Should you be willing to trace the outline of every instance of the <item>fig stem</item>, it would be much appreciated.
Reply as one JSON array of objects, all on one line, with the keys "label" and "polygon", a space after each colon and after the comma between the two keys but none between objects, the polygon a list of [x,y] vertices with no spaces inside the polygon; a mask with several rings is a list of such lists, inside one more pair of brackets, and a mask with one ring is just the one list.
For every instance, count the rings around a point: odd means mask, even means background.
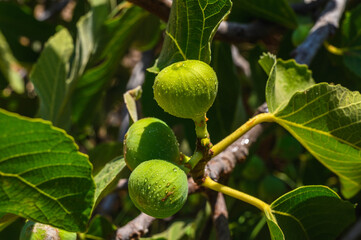
[{"label": "fig stem", "polygon": [[250,119],[240,127],[232,133],[219,142],[213,146],[210,150],[212,153],[212,157],[216,156],[224,150],[235,141],[239,138],[256,125],[263,122],[273,122],[274,120],[274,115],[270,113],[263,113],[257,115]]},{"label": "fig stem", "polygon": [[270,212],[270,208],[269,204],[266,203],[259,199],[252,196],[229,187],[221,184],[214,181],[209,177],[207,176],[202,184],[203,186],[208,188],[222,193],[240,200],[250,204],[256,207],[262,211],[266,213],[266,212]]},{"label": "fig stem", "polygon": [[195,129],[197,138],[201,139],[206,138],[208,138],[209,134],[208,135],[207,125],[206,123],[207,119],[205,115],[205,114],[201,117],[197,118],[193,119],[193,120],[195,124]]},{"label": "fig stem", "polygon": [[188,163],[190,166],[192,170],[197,164],[203,157],[203,156],[202,152],[198,151],[196,151],[192,156],[188,162]]}]

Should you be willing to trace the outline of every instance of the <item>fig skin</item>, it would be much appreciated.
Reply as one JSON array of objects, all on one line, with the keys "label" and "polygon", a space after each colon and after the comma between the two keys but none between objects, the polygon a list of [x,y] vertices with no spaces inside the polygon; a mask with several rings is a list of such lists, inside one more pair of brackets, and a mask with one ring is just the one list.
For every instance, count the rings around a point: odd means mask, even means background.
[{"label": "fig skin", "polygon": [[163,69],[157,76],[153,85],[154,97],[160,107],[167,112],[177,117],[191,119],[195,120],[196,119],[204,118],[206,113],[213,103],[216,97],[218,89],[218,82],[216,74],[212,68],[207,64],[198,60],[187,60],[185,61],[177,62]]},{"label": "fig skin", "polygon": [[23,228],[22,229],[20,236],[20,240],[44,240],[48,239],[67,240],[76,240],[78,235],[74,232],[68,232],[64,230],[55,228],[49,225],[47,225],[31,221],[27,221]]},{"label": "fig skin", "polygon": [[165,218],[173,215],[180,210],[186,201],[188,193],[188,186],[187,177],[183,170],[182,170],[175,164],[162,160],[155,159],[141,163],[131,174],[129,179],[128,186],[129,194],[134,204],[138,209],[147,214],[156,218]]},{"label": "fig skin", "polygon": [[142,162],[153,159],[162,159],[176,163],[180,160],[180,154],[177,140],[172,130],[166,123],[159,119],[155,118],[143,118],[134,123],[129,129],[125,136],[123,149],[125,161],[128,167],[133,170]]}]

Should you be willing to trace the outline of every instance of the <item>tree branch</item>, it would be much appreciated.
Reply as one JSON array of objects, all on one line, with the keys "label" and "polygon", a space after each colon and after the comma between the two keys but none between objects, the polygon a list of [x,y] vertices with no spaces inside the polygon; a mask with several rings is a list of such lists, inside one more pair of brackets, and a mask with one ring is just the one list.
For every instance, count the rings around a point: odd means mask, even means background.
[{"label": "tree branch", "polygon": [[[265,128],[268,124],[265,123],[257,125],[232,144],[226,148],[226,150],[210,160],[207,164],[206,169],[206,174],[214,180],[216,181],[226,175],[230,174],[233,170],[237,162],[241,162],[245,160],[248,156],[250,147],[254,144],[262,133]],[[263,103],[256,111],[255,115],[268,112],[267,103]]]},{"label": "tree branch", "polygon": [[[276,31],[281,29],[280,27],[273,24],[261,21],[257,21],[247,24],[241,24],[233,22],[229,22],[223,21],[220,25],[217,32],[216,31],[215,39],[223,41],[235,43],[238,42],[254,42],[263,38]],[[153,14],[159,17],[163,21],[167,22],[169,17],[172,1],[168,0],[127,0],[143,8]]]},{"label": "tree branch", "polygon": [[211,190],[207,190],[206,193],[212,209],[212,215],[213,225],[215,228],[217,236],[217,240],[218,239],[226,240],[231,239],[228,224],[228,213],[224,197],[222,193],[213,191]]},{"label": "tree branch", "polygon": [[134,219],[124,226],[118,229],[116,233],[116,240],[121,240],[138,239],[143,235],[147,233],[150,226],[155,219],[155,218],[148,215],[142,212],[139,216]]},{"label": "tree branch", "polygon": [[334,34],[336,30],[339,26],[339,22],[344,12],[347,0],[330,0],[327,4],[324,10],[319,18],[316,23],[311,30],[310,33],[304,42],[300,45],[293,51],[292,56],[295,58],[296,62],[309,65],[317,52],[327,38]]}]

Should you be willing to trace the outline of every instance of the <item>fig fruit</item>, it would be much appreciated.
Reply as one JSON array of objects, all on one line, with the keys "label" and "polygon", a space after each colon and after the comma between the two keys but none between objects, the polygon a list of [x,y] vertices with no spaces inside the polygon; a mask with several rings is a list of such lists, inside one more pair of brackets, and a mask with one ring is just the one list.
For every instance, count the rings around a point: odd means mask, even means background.
[{"label": "fig fruit", "polygon": [[165,218],[173,215],[181,209],[187,199],[188,191],[188,186],[187,177],[184,171],[174,164],[163,160],[159,160],[155,159],[141,163],[131,174],[128,183],[128,188],[130,197],[136,207],[143,212],[156,218]]},{"label": "fig fruit", "polygon": [[74,232],[68,232],[64,230],[55,228],[51,226],[31,221],[27,221],[22,230],[20,234],[20,240],[44,240],[48,239],[65,240],[76,240],[78,235]]},{"label": "fig fruit", "polygon": [[160,107],[167,112],[177,117],[191,119],[195,120],[205,116],[205,114],[212,105],[216,96],[218,88],[218,83],[216,74],[212,68],[207,64],[198,60],[187,60],[185,61],[177,62],[163,69],[157,76],[153,85],[154,97]]},{"label": "fig fruit", "polygon": [[134,123],[129,129],[124,140],[124,149],[123,147],[125,161],[128,167],[132,170],[136,168],[142,162],[153,159],[163,159],[167,161],[175,162],[179,161],[180,156],[178,143],[173,132],[165,122],[156,118],[143,118]]}]

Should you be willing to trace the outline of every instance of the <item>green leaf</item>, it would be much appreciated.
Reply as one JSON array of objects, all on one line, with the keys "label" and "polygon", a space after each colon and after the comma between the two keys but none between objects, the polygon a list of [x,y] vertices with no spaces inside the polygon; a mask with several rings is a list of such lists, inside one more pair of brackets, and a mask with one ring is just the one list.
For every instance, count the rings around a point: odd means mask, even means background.
[{"label": "green leaf", "polygon": [[61,29],[57,34],[50,38],[41,54],[41,55],[30,75],[30,78],[40,99],[40,108],[39,112],[41,117],[44,119],[49,120],[56,126],[64,128],[68,127],[70,123],[70,109],[68,92],[69,92],[67,80],[69,69],[69,60],[73,51],[73,41],[71,36],[66,29]]},{"label": "green leaf", "polygon": [[73,139],[62,130],[52,126],[49,122],[38,119],[30,119],[0,109],[0,212],[15,214],[19,216],[74,232],[79,231],[84,231],[90,216],[93,205],[95,187],[91,174],[92,168],[86,155],[80,153]]},{"label": "green leaf", "polygon": [[136,102],[139,98],[140,99],[142,91],[141,86],[139,86],[135,88],[127,91],[124,95],[123,93],[124,101],[125,103],[130,116],[133,122],[136,122],[138,119],[137,107]]},{"label": "green leaf", "polygon": [[116,226],[111,223],[108,219],[100,215],[96,215],[91,221],[87,232],[85,235],[86,239],[92,239],[90,240],[99,239],[109,239],[113,236],[114,232],[117,228]]},{"label": "green leaf", "polygon": [[166,31],[166,35],[160,56],[154,66],[148,70],[152,72],[157,73],[165,67],[175,62],[191,59],[195,59],[203,61],[209,64],[211,59],[211,42],[216,31],[222,20],[229,14],[232,4],[230,0],[174,0],[172,6],[170,15]]},{"label": "green leaf", "polygon": [[8,226],[18,219],[18,216],[17,215],[4,213],[0,213],[0,232],[6,228]]},{"label": "green leaf", "polygon": [[276,111],[284,106],[295,92],[303,90],[313,85],[314,81],[312,78],[311,73],[308,69],[306,65],[299,65],[293,60],[284,61],[280,59],[276,59],[274,55],[268,53],[263,55],[259,61],[259,63],[267,74],[269,76],[266,87],[266,99],[269,110],[271,113]]},{"label": "green leaf", "polygon": [[272,240],[284,240],[285,238],[283,233],[281,229],[273,219],[267,217],[266,219],[270,234]]},{"label": "green leaf", "polygon": [[240,0],[240,5],[242,5],[243,10],[255,15],[255,16],[274,22],[278,23],[286,27],[290,28],[294,28],[297,26],[297,22],[296,17],[292,9],[289,5],[287,0]]},{"label": "green leaf", "polygon": [[281,125],[287,130],[314,156],[325,166],[339,176],[342,184],[342,193],[346,198],[350,198],[361,189],[361,94],[358,92],[352,92],[340,85],[334,86],[323,82],[301,92],[297,92],[283,109],[273,113],[277,123]]},{"label": "green leaf", "polygon": [[[109,85],[113,75],[118,68],[118,64],[120,60],[124,55],[131,44],[134,36],[141,26],[142,20],[150,14],[147,11],[135,6],[123,9],[119,16],[107,20],[97,34],[101,36],[97,41],[97,51],[92,58],[90,66],[88,68],[78,81],[73,95],[72,104],[73,110],[72,115],[74,122],[75,122],[82,126],[90,122],[94,115],[98,110],[98,108],[105,91]],[[84,40],[85,45],[87,41]]]},{"label": "green leaf", "polygon": [[[323,186],[304,186],[290,192],[279,198],[270,205],[271,212],[265,214],[268,222],[272,239],[298,239],[323,240],[334,239],[348,226],[355,220],[355,210],[353,204],[343,200],[333,191],[327,187]],[[280,234],[283,233],[284,237]]]},{"label": "green leaf", "polygon": [[121,177],[128,177],[130,172],[131,171],[127,168],[123,157],[122,156],[116,158],[104,166],[104,167],[94,178],[95,183],[96,185],[96,189],[94,197],[96,203],[95,206],[101,200],[103,196],[104,196],[114,189],[118,181]]},{"label": "green leaf", "polygon": [[24,93],[24,81],[22,77],[19,73],[18,71],[22,69],[22,68],[12,54],[11,50],[6,40],[1,31],[0,32],[0,70],[6,78],[9,83],[11,87],[16,93],[20,94]]},{"label": "green leaf", "polygon": [[89,150],[89,159],[93,166],[93,175],[95,175],[109,162],[116,157],[123,154],[123,143],[121,142],[104,142],[106,143],[101,143],[96,145],[93,149]]},{"label": "green leaf", "polygon": [[342,24],[342,36],[343,56],[343,60],[347,68],[349,69],[360,77],[361,77],[361,67],[360,69],[361,61],[361,4],[359,6],[348,12],[346,12],[345,17]]}]

